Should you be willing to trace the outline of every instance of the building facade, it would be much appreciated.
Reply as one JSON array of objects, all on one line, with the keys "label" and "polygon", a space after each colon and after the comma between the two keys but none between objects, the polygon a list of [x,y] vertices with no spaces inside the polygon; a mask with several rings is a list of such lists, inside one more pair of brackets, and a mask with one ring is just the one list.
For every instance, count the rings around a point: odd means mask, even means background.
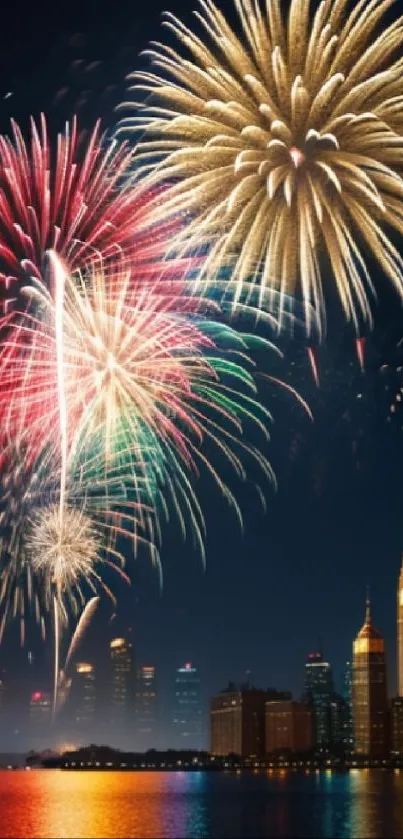
[{"label": "building facade", "polygon": [[96,690],[95,669],[93,664],[86,662],[79,662],[76,665],[71,692],[75,725],[82,730],[86,730],[94,724],[96,701]]},{"label": "building facade", "polygon": [[397,596],[397,676],[398,696],[403,696],[403,559],[402,562],[399,576]]},{"label": "building facade", "polygon": [[345,667],[343,679],[343,684],[342,695],[346,703],[345,707],[346,711],[344,725],[344,744],[347,750],[352,751],[354,747],[353,705],[353,699],[352,676],[353,672],[352,661],[347,661]]},{"label": "building facade", "polygon": [[336,693],[331,696],[330,705],[330,725],[331,747],[339,751],[351,751],[351,745],[348,734],[350,710],[347,700],[341,695]]},{"label": "building facade", "polygon": [[173,734],[176,748],[198,750],[202,748],[202,711],[201,704],[200,679],[198,671],[191,663],[187,663],[176,670],[173,724]]},{"label": "building facade", "polygon": [[311,751],[314,745],[313,738],[312,711],[306,704],[294,701],[273,701],[265,703],[265,750],[267,754],[284,753],[302,754]]},{"label": "building facade", "polygon": [[111,667],[110,682],[111,699],[110,708],[112,725],[124,731],[134,731],[135,715],[135,675],[133,649],[131,642],[122,637],[116,637],[110,643],[110,663]]},{"label": "building facade", "polygon": [[137,670],[135,711],[136,719],[136,745],[141,750],[145,750],[153,748],[158,748],[159,744],[158,717],[157,691],[156,684],[156,674],[155,667],[151,666],[143,666]]},{"label": "building facade", "polygon": [[269,697],[265,691],[253,689],[247,690],[229,690],[219,693],[211,699],[210,714],[210,750],[212,754],[219,756],[234,754],[243,757],[262,757],[265,752],[265,703]]},{"label": "building facade", "polygon": [[358,634],[353,645],[353,704],[354,742],[355,752],[359,755],[375,758],[383,757],[387,750],[387,687],[385,645],[382,636],[372,623],[370,601],[367,599],[365,623]]},{"label": "building facade", "polygon": [[390,709],[390,751],[392,756],[403,757],[403,697],[399,697],[392,698]]},{"label": "building facade", "polygon": [[331,700],[333,693],[333,681],[331,668],[329,663],[324,658],[322,652],[313,652],[308,655],[305,665],[304,672],[304,699],[312,709],[314,728],[313,734],[316,747],[324,747],[330,745],[331,741]]}]

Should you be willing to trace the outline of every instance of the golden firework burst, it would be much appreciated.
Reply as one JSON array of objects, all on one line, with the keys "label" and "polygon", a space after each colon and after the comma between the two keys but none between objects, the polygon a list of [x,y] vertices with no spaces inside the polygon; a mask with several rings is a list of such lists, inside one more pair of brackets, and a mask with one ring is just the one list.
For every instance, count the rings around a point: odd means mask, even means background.
[{"label": "golden firework burst", "polygon": [[135,116],[124,120],[124,126],[144,131],[138,146],[138,163],[151,185],[163,181],[170,184],[162,212],[179,211],[189,213],[189,225],[181,236],[184,246],[210,242],[207,274],[214,277],[221,266],[230,264],[240,292],[246,279],[254,278],[262,288],[302,294],[309,322],[310,304],[324,315],[324,279],[332,274],[346,316],[357,324],[359,317],[371,318],[370,298],[374,292],[367,261],[372,254],[403,297],[403,260],[393,240],[393,231],[403,232],[403,60],[400,52],[403,34],[403,17],[382,27],[384,16],[394,0],[360,0],[351,11],[348,0],[324,0],[314,9],[309,0],[292,0],[286,15],[279,0],[234,0],[241,31],[236,33],[212,0],[200,0],[201,11],[195,13],[203,34],[199,36],[169,13],[164,21],[187,54],[157,42],[147,52],[155,71],[133,73],[133,89],[139,93]]}]

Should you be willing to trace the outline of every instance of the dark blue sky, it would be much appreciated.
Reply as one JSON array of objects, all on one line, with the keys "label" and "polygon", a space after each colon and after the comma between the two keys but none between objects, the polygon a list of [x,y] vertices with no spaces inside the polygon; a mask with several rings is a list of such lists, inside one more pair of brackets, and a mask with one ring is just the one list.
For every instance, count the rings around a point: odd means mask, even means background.
[{"label": "dark blue sky", "polygon": [[[285,357],[272,371],[296,386],[310,403],[316,419],[313,426],[291,397],[271,387],[263,392],[275,416],[270,452],[280,485],[277,494],[268,489],[266,516],[260,511],[256,497],[246,487],[238,495],[245,512],[245,531],[242,537],[222,499],[201,487],[209,530],[206,573],[188,543],[184,545],[175,531],[168,529],[162,553],[165,577],[162,595],[152,570],[140,561],[134,570],[132,590],[122,593],[119,622],[131,626],[139,662],[156,664],[166,684],[183,660],[191,660],[200,668],[206,691],[220,688],[229,679],[240,679],[247,668],[256,684],[301,691],[304,656],[320,642],[338,677],[351,649],[352,639],[363,621],[365,584],[371,585],[374,620],[387,639],[391,690],[395,683],[395,590],[403,544],[402,433],[398,410],[391,423],[386,422],[393,391],[400,386],[403,352],[395,347],[403,332],[403,312],[398,301],[385,290],[386,283],[374,265],[381,303],[375,308],[376,330],[367,340],[367,371],[359,372],[352,331],[346,330],[331,295],[329,301],[329,332],[326,346],[318,350],[322,387],[318,392],[311,377],[303,335],[284,345]],[[160,38],[159,19],[166,2],[144,3],[138,12],[134,0],[49,2],[41,0],[22,13],[20,4],[10,4],[3,10],[0,57],[0,130],[6,130],[11,115],[26,123],[28,115],[46,111],[55,130],[76,109],[88,126],[99,114],[107,127],[115,124],[114,108],[124,96],[124,74],[141,63],[138,54],[152,38]],[[171,0],[170,9],[189,18],[189,3]],[[95,630],[104,638],[101,613]],[[7,665],[7,646],[0,654]],[[269,371],[269,358],[262,361]]]}]

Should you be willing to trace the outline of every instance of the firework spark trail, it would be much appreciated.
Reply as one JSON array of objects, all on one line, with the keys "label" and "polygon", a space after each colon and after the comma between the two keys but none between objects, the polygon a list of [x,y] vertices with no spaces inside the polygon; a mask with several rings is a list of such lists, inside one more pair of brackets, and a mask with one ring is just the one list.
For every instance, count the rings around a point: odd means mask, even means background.
[{"label": "firework spark trail", "polygon": [[387,230],[403,234],[403,60],[399,52],[403,36],[403,17],[381,28],[383,18],[394,0],[361,0],[349,15],[348,0],[325,0],[314,9],[309,0],[291,0],[287,16],[278,0],[235,0],[240,32],[235,31],[212,0],[201,0],[196,16],[203,33],[199,36],[169,12],[163,22],[180,44],[178,49],[156,41],[146,53],[153,68],[131,74],[135,101],[122,104],[137,111],[122,122],[123,130],[133,129],[140,136],[135,155],[136,171],[143,174],[147,185],[168,184],[163,207],[156,208],[155,218],[180,210],[189,222],[178,234],[178,246],[193,248],[203,242],[209,251],[205,266],[206,278],[213,281],[221,265],[232,263],[241,298],[243,283],[253,277],[261,289],[272,288],[291,293],[299,288],[307,308],[306,321],[309,330],[311,303],[325,326],[324,277],[328,262],[344,312],[357,328],[361,317],[371,321],[370,297],[375,294],[364,252],[373,255],[402,298],[403,294],[403,259]]},{"label": "firework spark trail", "polygon": [[99,596],[90,599],[85,606],[73,634],[62,670],[60,670],[58,680],[57,703],[57,712],[60,712],[66,700],[71,683],[71,678],[69,678],[69,668],[71,663],[96,612],[99,602]]},{"label": "firework spark trail", "polygon": [[55,295],[55,333],[58,399],[61,466],[60,477],[60,498],[59,507],[60,527],[62,530],[66,487],[68,451],[67,408],[64,377],[64,303],[65,271],[55,252],[51,251],[49,255],[53,271]]},{"label": "firework spark trail", "polygon": [[59,615],[58,598],[55,594],[53,598],[53,608],[54,630],[54,681],[53,692],[52,715],[53,721],[56,713],[58,692],[59,672],[59,661],[60,639],[60,626]]},{"label": "firework spark trail", "polygon": [[[49,255],[54,281],[55,309],[55,332],[58,402],[59,414],[60,452],[60,476],[59,521],[59,533],[63,533],[64,525],[64,512],[66,491],[68,451],[67,408],[64,379],[64,301],[65,271],[55,252],[50,251]],[[56,582],[54,597],[54,642],[55,648],[54,673],[53,718],[55,717],[57,705],[57,696],[59,676],[59,656],[60,634],[59,611],[58,602],[61,594],[60,585]],[[56,561],[60,564],[64,561],[62,542],[58,541],[58,548],[59,556]]]},{"label": "firework spark trail", "polygon": [[99,596],[90,599],[85,606],[75,630],[71,641],[63,668],[63,673],[67,674],[71,662],[92,620],[99,603]]}]

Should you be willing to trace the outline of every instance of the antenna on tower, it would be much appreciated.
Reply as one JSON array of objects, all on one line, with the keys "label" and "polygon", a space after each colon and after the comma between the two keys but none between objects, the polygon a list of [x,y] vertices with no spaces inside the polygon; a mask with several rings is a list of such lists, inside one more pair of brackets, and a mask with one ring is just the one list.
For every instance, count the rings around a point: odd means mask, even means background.
[{"label": "antenna on tower", "polygon": [[367,583],[366,590],[366,623],[370,623],[371,621],[371,606],[370,591],[370,587]]}]

